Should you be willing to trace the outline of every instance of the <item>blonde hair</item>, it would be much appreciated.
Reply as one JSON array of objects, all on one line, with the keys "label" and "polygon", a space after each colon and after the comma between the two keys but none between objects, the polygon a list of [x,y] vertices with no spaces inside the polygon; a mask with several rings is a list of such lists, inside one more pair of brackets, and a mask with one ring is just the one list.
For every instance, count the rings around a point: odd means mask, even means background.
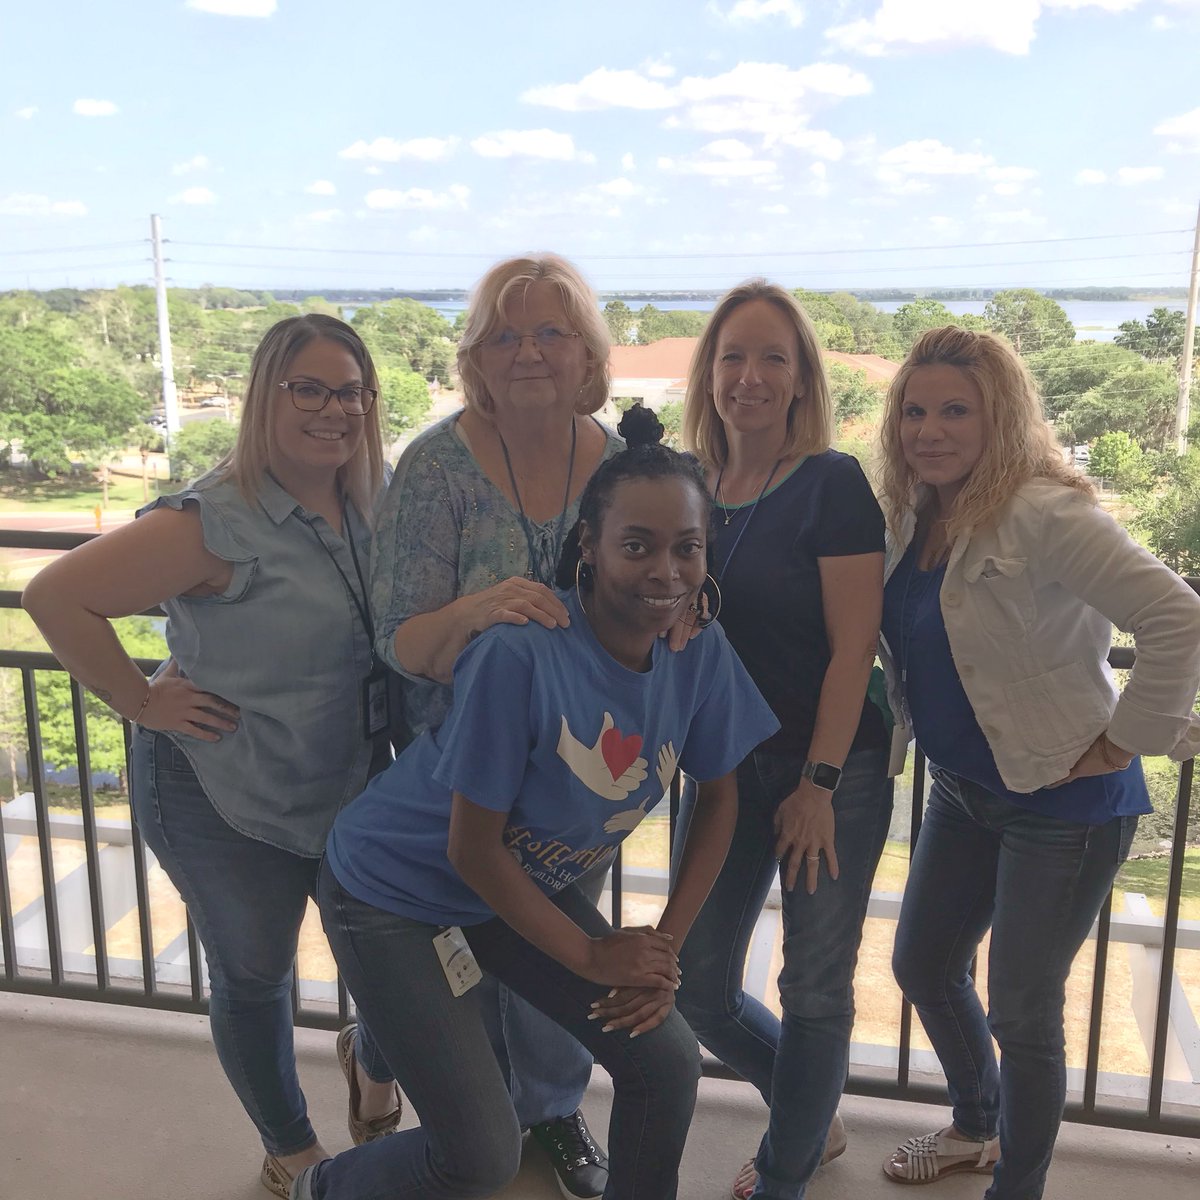
[{"label": "blonde hair", "polygon": [[727,292],[714,309],[692,355],[685,397],[683,429],[684,440],[706,467],[723,468],[729,452],[723,424],[716,410],[711,383],[719,334],[725,321],[741,304],[762,299],[774,305],[794,326],[798,340],[799,356],[797,375],[793,382],[794,395],[787,417],[787,434],[779,457],[821,453],[831,446],[834,424],[833,403],[821,355],[821,349],[813,323],[794,296],[779,285],[757,278],[745,282]]},{"label": "blonde hair", "polygon": [[1007,342],[995,334],[948,326],[925,331],[918,339],[888,388],[880,433],[882,448],[881,478],[883,504],[890,529],[899,535],[906,511],[923,509],[933,494],[905,459],[900,436],[905,390],[914,372],[923,366],[954,366],[977,385],[983,401],[984,444],[981,456],[953,504],[946,534],[952,540],[967,529],[982,527],[992,520],[1020,486],[1036,478],[1044,478],[1094,497],[1094,489],[1081,473],[1066,463],[1045,416],[1037,386],[1026,365]]},{"label": "blonde hair", "polygon": [[589,371],[575,403],[575,412],[587,416],[601,409],[608,399],[610,379],[609,361],[610,335],[594,291],[573,264],[554,253],[536,253],[503,260],[490,268],[472,291],[466,320],[457,351],[457,367],[462,386],[465,406],[485,416],[495,408],[479,362],[484,345],[505,322],[504,308],[512,296],[539,282],[551,283],[558,289],[568,320],[582,335]]},{"label": "blonde hair", "polygon": [[[273,404],[290,400],[280,396],[279,384],[285,379],[290,361],[309,343],[319,338],[338,343],[352,355],[360,368],[363,385],[378,391],[379,381],[369,352],[354,328],[336,318],[319,313],[283,319],[266,332],[254,353],[237,438],[233,450],[215,469],[216,478],[234,480],[248,501],[255,501],[264,473],[270,469],[274,448],[272,429]],[[380,396],[364,418],[364,436],[353,456],[337,470],[337,483],[362,516],[370,520],[383,482],[384,467],[380,411],[383,400]]]}]

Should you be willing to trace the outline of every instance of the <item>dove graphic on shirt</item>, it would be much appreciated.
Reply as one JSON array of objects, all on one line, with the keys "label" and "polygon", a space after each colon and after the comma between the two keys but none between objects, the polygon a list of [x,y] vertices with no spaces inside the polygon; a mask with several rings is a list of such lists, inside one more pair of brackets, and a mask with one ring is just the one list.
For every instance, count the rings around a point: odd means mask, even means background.
[{"label": "dove graphic on shirt", "polygon": [[[663,796],[652,793],[643,800],[641,805],[616,814],[607,820],[604,826],[605,832],[611,833],[631,831],[637,827],[646,815],[649,807],[660,800]],[[671,741],[664,745],[658,753],[657,774],[662,790],[662,794],[665,794],[675,773],[678,759]]]},{"label": "dove graphic on shirt", "polygon": [[557,751],[574,775],[592,791],[603,798],[615,802],[625,801],[647,778],[647,760],[640,756],[643,738],[635,732],[627,735],[616,728],[611,714],[605,711],[599,734],[590,747],[572,734],[566,716],[562,717],[561,731]]}]

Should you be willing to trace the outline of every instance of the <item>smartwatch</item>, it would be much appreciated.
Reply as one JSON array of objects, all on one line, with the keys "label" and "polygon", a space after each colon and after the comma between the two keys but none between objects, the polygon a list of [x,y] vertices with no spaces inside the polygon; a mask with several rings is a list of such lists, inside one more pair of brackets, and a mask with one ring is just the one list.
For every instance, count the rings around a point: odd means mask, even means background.
[{"label": "smartwatch", "polygon": [[826,763],[809,761],[804,764],[800,778],[811,779],[815,787],[832,792],[838,787],[842,773],[842,768]]}]

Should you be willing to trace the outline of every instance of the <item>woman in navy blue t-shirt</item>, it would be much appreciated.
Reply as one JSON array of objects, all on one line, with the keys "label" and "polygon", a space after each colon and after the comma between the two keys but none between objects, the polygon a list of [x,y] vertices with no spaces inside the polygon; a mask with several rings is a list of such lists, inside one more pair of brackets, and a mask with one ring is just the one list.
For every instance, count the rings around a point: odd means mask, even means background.
[{"label": "woman in navy blue t-shirt", "polygon": [[[388,1193],[418,1198],[482,1196],[502,1188],[516,1172],[520,1156],[520,1128],[471,986],[482,967],[575,1035],[614,1078],[607,1200],[672,1200],[700,1066],[695,1038],[674,1007],[679,950],[724,858],[737,812],[734,767],[778,725],[718,627],[702,632],[675,654],[663,635],[693,608],[703,581],[711,506],[695,463],[656,444],[663,428],[651,414],[637,408],[621,424],[631,448],[602,464],[583,493],[578,522],[557,580],[571,623],[555,631],[534,623],[492,626],[468,645],[455,666],[453,704],[442,726],[423,734],[336,820],[318,890],[322,915],[338,965],[423,1125],[326,1161],[299,1177],[293,1200],[343,1199]],[[704,782],[674,889],[656,929],[612,930],[574,881],[612,856],[622,840],[662,797],[678,765]]]}]

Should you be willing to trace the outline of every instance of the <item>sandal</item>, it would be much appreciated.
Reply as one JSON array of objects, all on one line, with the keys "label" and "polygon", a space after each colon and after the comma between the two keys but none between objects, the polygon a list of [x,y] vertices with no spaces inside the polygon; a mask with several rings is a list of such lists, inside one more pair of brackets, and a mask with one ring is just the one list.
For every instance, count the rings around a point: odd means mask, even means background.
[{"label": "sandal", "polygon": [[264,1159],[260,1173],[260,1182],[266,1189],[284,1200],[289,1200],[293,1178],[282,1166],[274,1156],[268,1154]]},{"label": "sandal", "polygon": [[883,1171],[890,1179],[903,1184],[927,1184],[951,1174],[964,1173],[990,1174],[999,1156],[998,1136],[986,1140],[966,1139],[955,1135],[954,1125],[936,1132],[910,1138],[901,1145],[883,1165]]},{"label": "sandal", "polygon": [[[847,1147],[847,1137],[840,1113],[835,1112],[830,1128],[820,1165],[823,1166],[844,1153]],[[730,1195],[732,1200],[749,1200],[753,1193],[757,1184],[757,1172],[753,1158],[742,1167],[732,1184]]]},{"label": "sandal", "polygon": [[364,1120],[359,1117],[360,1094],[355,1071],[355,1047],[357,1035],[357,1023],[350,1023],[339,1032],[336,1044],[339,1063],[348,1086],[348,1115],[347,1126],[354,1145],[363,1145],[395,1132],[401,1122],[402,1108],[402,1098],[398,1085],[395,1086],[396,1107],[379,1117]]}]

